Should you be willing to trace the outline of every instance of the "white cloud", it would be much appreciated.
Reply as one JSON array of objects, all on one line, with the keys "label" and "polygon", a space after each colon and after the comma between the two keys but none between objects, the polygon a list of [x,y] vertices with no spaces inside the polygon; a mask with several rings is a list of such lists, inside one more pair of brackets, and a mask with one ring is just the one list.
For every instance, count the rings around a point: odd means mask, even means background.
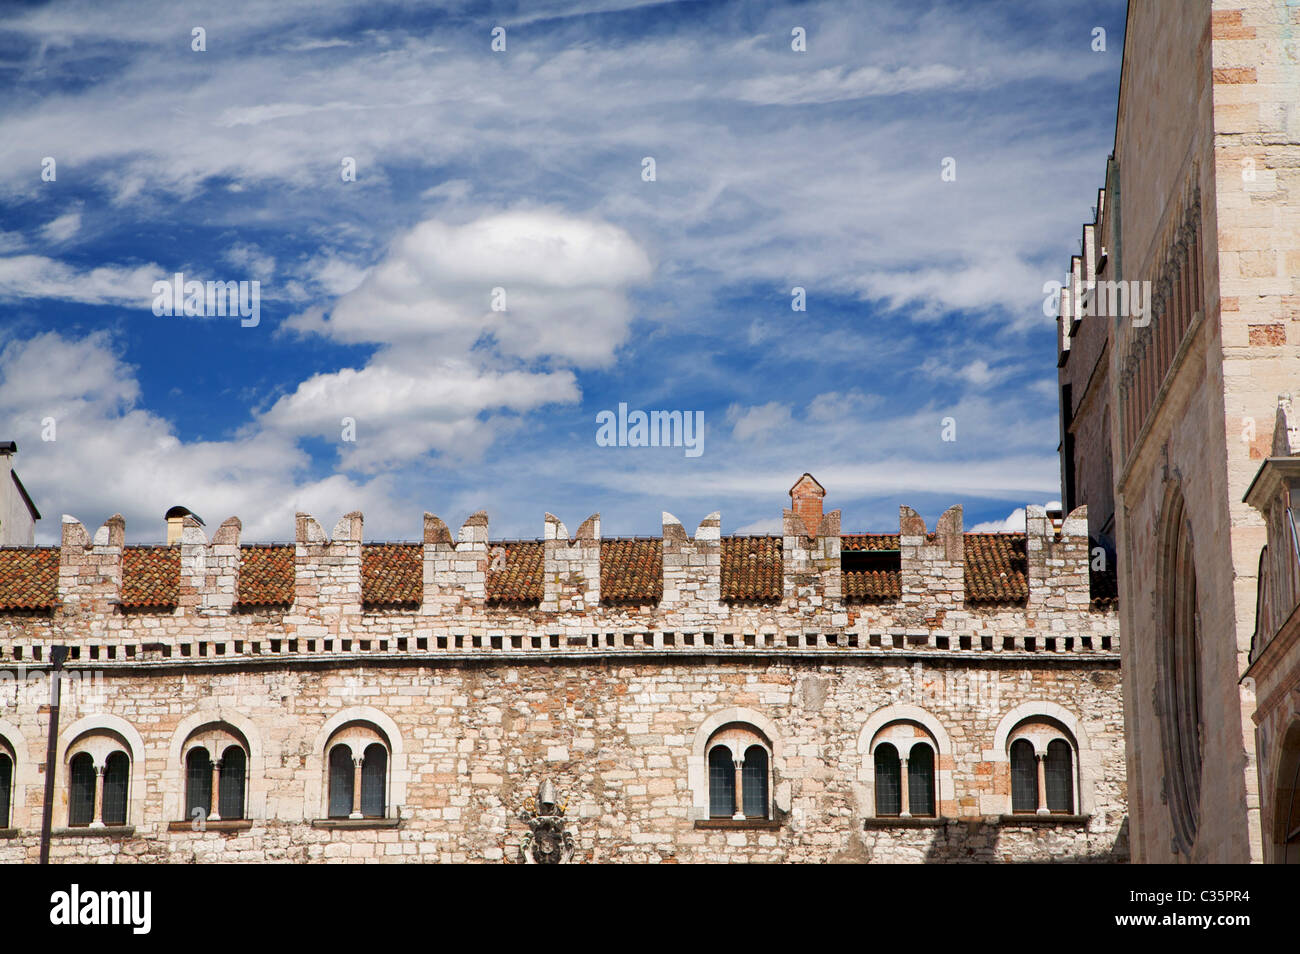
[{"label": "white cloud", "polygon": [[[581,366],[607,365],[626,336],[632,313],[625,296],[628,287],[648,281],[652,271],[648,256],[626,231],[602,222],[572,217],[548,210],[506,212],[485,216],[460,226],[429,219],[403,234],[356,288],[334,304],[327,319],[305,313],[286,322],[294,330],[321,333],[340,341],[415,344],[443,353],[464,354],[482,335],[492,336],[501,354],[524,359],[555,358]],[[493,311],[496,289],[503,290],[505,311]]]},{"label": "white cloud", "polygon": [[[10,340],[0,351],[0,414],[20,448],[19,469],[45,516],[37,533],[42,543],[57,542],[59,513],[70,512],[93,529],[114,511],[124,513],[132,540],[158,540],[164,535],[163,512],[178,502],[203,515],[211,533],[224,517],[237,514],[243,522],[245,540],[283,540],[292,538],[294,511],[305,508],[315,513],[327,530],[341,512],[364,507],[376,531],[416,536],[415,506],[403,503],[393,479],[384,476],[361,484],[339,474],[315,481],[307,473],[308,458],[284,435],[255,429],[230,440],[183,442],[167,420],[141,407],[135,369],[123,362],[104,333],[76,339],[47,332],[27,340]],[[54,441],[42,440],[48,418],[54,418]]]},{"label": "white cloud", "polygon": [[985,389],[1001,383],[1023,368],[1010,363],[995,367],[981,357],[964,363],[957,363],[932,356],[924,361],[921,367],[922,372],[936,379],[962,381],[976,389]]},{"label": "white cloud", "polygon": [[743,81],[732,90],[732,95],[749,102],[767,105],[787,105],[816,104],[952,87],[969,81],[969,77],[961,70],[939,64],[917,67],[905,67],[889,70],[869,66],[852,69],[845,67],[828,68],[809,73],[775,73]]},{"label": "white cloud", "polygon": [[[1021,507],[1014,510],[1003,520],[986,521],[978,523],[968,528],[968,532],[1026,532],[1026,508]],[[1060,510],[1060,501],[1049,501],[1042,505],[1046,510]]]},{"label": "white cloud", "polygon": [[248,270],[249,278],[240,280],[258,280],[262,282],[269,282],[275,274],[276,262],[275,257],[264,252],[256,246],[248,243],[236,243],[226,250],[223,257],[227,263]]},{"label": "white cloud", "polygon": [[807,416],[810,421],[817,423],[832,423],[843,422],[861,415],[874,408],[880,407],[883,402],[879,395],[865,394],[855,388],[845,392],[829,392],[817,395],[807,406]]},{"label": "white cloud", "polygon": [[356,440],[339,443],[342,466],[367,473],[436,453],[458,460],[477,459],[510,422],[489,416],[493,412],[525,412],[546,404],[576,402],[580,394],[572,371],[533,373],[517,370],[495,371],[464,361],[443,360],[412,366],[395,360],[397,355],[387,352],[364,368],[316,375],[300,384],[291,394],[281,398],[259,419],[260,426],[288,437],[317,436],[339,442],[347,417],[355,424]]},{"label": "white cloud", "polygon": [[744,442],[763,442],[779,431],[789,427],[792,421],[791,409],[789,405],[774,401],[763,405],[746,407],[736,404],[729,406],[726,413],[726,421],[732,425],[733,436],[738,440]]},{"label": "white cloud", "polygon": [[81,227],[81,213],[73,211],[60,216],[52,220],[41,228],[41,235],[47,241],[54,243],[62,243],[67,241],[77,234]]},{"label": "white cloud", "polygon": [[[384,344],[365,367],[315,375],[264,413],[259,423],[283,435],[337,438],[345,416],[356,421],[358,441],[341,445],[343,465],[367,472],[435,453],[459,460],[478,459],[498,436],[515,426],[514,416],[550,404],[576,403],[581,394],[572,368],[609,365],[633,318],[626,289],[649,278],[651,267],[647,255],[626,231],[598,222],[544,210],[500,212],[458,226],[428,219],[397,238],[384,258],[330,308],[310,308],[286,320],[288,329],[351,343],[366,342]],[[337,264],[335,276],[323,279],[347,285],[356,274]],[[504,289],[506,311],[492,311],[494,289]],[[543,359],[548,369],[528,365]]]},{"label": "white cloud", "polygon": [[0,257],[0,301],[14,301],[29,298],[46,298],[100,305],[109,304],[150,309],[152,300],[152,283],[171,273],[154,264],[138,266],[106,265],[83,270],[46,256],[32,255]]}]

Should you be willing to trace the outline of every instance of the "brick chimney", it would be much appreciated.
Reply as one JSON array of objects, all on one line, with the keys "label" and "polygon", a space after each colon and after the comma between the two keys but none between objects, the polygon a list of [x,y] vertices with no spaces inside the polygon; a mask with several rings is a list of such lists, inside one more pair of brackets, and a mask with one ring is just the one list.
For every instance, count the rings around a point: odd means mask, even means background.
[{"label": "brick chimney", "polygon": [[792,509],[802,520],[808,536],[817,537],[822,520],[825,489],[808,473],[804,473],[789,491],[792,502]]}]

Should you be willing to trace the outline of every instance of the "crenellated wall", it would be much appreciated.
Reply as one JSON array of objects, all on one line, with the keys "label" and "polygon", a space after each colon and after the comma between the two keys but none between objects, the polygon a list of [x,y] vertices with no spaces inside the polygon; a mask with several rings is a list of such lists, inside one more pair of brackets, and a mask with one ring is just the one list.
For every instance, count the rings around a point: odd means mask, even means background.
[{"label": "crenellated wall", "polygon": [[[293,552],[292,603],[284,606],[244,606],[238,603],[241,567],[240,520],[231,517],[209,539],[191,517],[182,534],[177,604],[124,612],[121,606],[124,522],[115,515],[91,537],[78,521],[65,517],[57,603],[47,615],[12,616],[5,622],[0,659],[20,654],[24,646],[52,642],[113,647],[133,658],[144,642],[172,657],[190,653],[202,659],[210,642],[219,655],[267,653],[270,639],[301,652],[357,652],[361,640],[374,652],[380,642],[404,638],[406,651],[471,650],[490,647],[475,636],[531,636],[536,626],[563,638],[567,650],[639,648],[636,633],[667,633],[653,645],[674,649],[852,650],[883,653],[898,648],[952,651],[1117,653],[1118,635],[1115,608],[1091,603],[1086,509],[1068,515],[1058,530],[1042,508],[1029,507],[1024,542],[1027,597],[990,604],[969,601],[967,550],[994,535],[963,533],[961,507],[950,508],[930,533],[918,513],[904,506],[899,514],[899,600],[861,601],[845,598],[839,511],[821,515],[815,536],[807,534],[803,516],[787,509],[780,545],[780,588],[764,599],[738,598],[723,592],[721,514],[707,516],[691,538],[673,515],[664,513],[659,563],[652,570],[662,576],[662,593],[637,602],[601,600],[602,544],[598,514],[585,521],[572,539],[559,519],[546,515],[540,600],[487,600],[487,581],[505,550],[490,541],[487,514],[470,515],[454,540],[442,519],[426,513],[419,565],[423,583],[412,592],[409,606],[375,608],[363,602],[363,516],[355,511],[341,518],[329,538],[311,515],[297,514]],[[732,574],[755,572],[740,554]]]},{"label": "crenellated wall", "polygon": [[[661,539],[603,540],[597,514],[574,533],[547,513],[541,541],[491,541],[488,515],[473,513],[456,533],[426,512],[420,544],[365,544],[362,514],[345,514],[328,537],[312,515],[297,514],[293,546],[245,545],[233,516],[208,539],[196,520],[187,517],[175,547],[125,547],[123,519],[115,515],[92,535],[67,517],[60,549],[0,555],[0,575],[59,571],[47,603],[9,604],[0,617],[0,745],[15,771],[10,828],[0,830],[0,861],[31,861],[38,853],[49,708],[43,686],[52,644],[71,648],[58,751],[52,858],[57,861],[515,861],[523,831],[517,813],[542,778],[551,778],[571,804],[580,861],[1126,861],[1127,842],[1120,673],[1114,607],[1089,603],[1085,511],[1069,515],[1058,530],[1044,512],[1031,509],[1026,535],[963,534],[961,507],[949,509],[932,533],[914,510],[901,508],[899,535],[868,535],[898,576],[897,599],[853,598],[839,511],[821,513],[822,488],[808,477],[795,487],[780,537],[722,537],[720,513],[708,515],[693,534],[665,512]],[[1027,721],[1071,741],[1078,801],[1064,814],[1011,814],[1008,732]],[[770,817],[711,818],[706,763],[709,740],[740,725],[770,750]],[[213,734],[246,751],[246,818],[185,819],[186,747]],[[876,817],[874,747],[884,732],[892,745],[915,737],[935,747],[935,817]],[[389,751],[384,816],[326,816],[326,757],[331,745],[374,737]],[[98,771],[115,748],[131,759],[126,825],[70,828],[70,754],[88,750]]]}]

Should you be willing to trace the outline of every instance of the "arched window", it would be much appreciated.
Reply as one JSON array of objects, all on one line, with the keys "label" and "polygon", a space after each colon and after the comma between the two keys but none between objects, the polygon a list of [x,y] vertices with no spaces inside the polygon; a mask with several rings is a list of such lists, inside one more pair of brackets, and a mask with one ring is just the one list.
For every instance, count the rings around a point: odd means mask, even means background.
[{"label": "arched window", "polygon": [[340,744],[331,749],[329,759],[329,818],[347,818],[352,811],[354,780],[354,768],[350,749],[346,745]]},{"label": "arched window", "polygon": [[1038,805],[1038,780],[1036,758],[1033,744],[1028,739],[1018,739],[1012,743],[1010,750],[1012,806],[1012,812],[1036,812]]},{"label": "arched window", "polygon": [[392,751],[388,739],[373,723],[366,721],[347,722],[332,733],[327,743],[326,810],[329,818],[374,819],[387,817],[389,810],[389,769],[392,759]]},{"label": "arched window", "polygon": [[912,816],[927,817],[935,816],[934,778],[934,751],[927,743],[918,743],[913,746],[909,755],[908,765],[909,810]]},{"label": "arched window", "polygon": [[767,818],[769,813],[768,784],[768,758],[766,750],[761,745],[751,745],[745,752],[742,776],[743,810],[747,818]]},{"label": "arched window", "polygon": [[712,818],[731,818],[736,811],[734,761],[730,747],[721,744],[715,746],[710,750],[708,758],[709,772],[709,813]]},{"label": "arched window", "polygon": [[103,796],[103,823],[108,826],[119,826],[127,824],[127,804],[129,784],[130,760],[126,753],[119,750],[108,755],[104,767]]},{"label": "arched window", "polygon": [[361,812],[364,817],[373,818],[383,818],[385,813],[385,786],[387,770],[387,752],[383,745],[375,742],[365,748],[362,771]]},{"label": "arched window", "polygon": [[206,749],[199,746],[190,751],[186,759],[186,803],[185,814],[187,819],[207,819],[211,811],[211,790],[212,774],[210,757]]},{"label": "arched window", "polygon": [[246,775],[246,753],[239,745],[228,745],[222,754],[219,772],[218,812],[221,819],[226,820],[242,819],[244,815],[244,799]]},{"label": "arched window", "polygon": [[[870,738],[871,773],[868,778],[874,790],[875,816],[880,817],[937,817],[939,809],[939,791],[940,749],[933,729],[918,719],[900,712],[900,717],[885,723],[873,731]],[[918,713],[921,718],[929,718],[928,714]]]},{"label": "arched window", "polygon": [[1050,812],[1070,814],[1074,814],[1074,783],[1072,767],[1072,754],[1070,745],[1062,739],[1055,739],[1048,744],[1045,768],[1045,780],[1047,807]]},{"label": "arched window", "polygon": [[764,820],[771,818],[772,766],[771,746],[765,735],[749,723],[730,722],[712,732],[704,746],[707,756],[709,816],[713,818]]},{"label": "arched window", "polygon": [[0,828],[10,828],[11,796],[13,781],[13,772],[14,762],[6,752],[0,752]]},{"label": "arched window", "polygon": [[70,763],[69,821],[70,827],[83,827],[93,823],[96,794],[97,773],[92,755],[86,751],[74,755]]},{"label": "arched window", "polygon": [[1276,774],[1272,786],[1270,810],[1266,818],[1271,817],[1272,837],[1265,837],[1266,851],[1265,860],[1273,863],[1288,864],[1300,863],[1300,719],[1295,719],[1280,736],[1281,741],[1278,750]]},{"label": "arched window", "polygon": [[875,763],[875,792],[877,816],[895,816],[901,814],[901,782],[900,761],[897,749],[892,744],[883,743],[877,746],[874,757]]},{"label": "arched window", "polygon": [[1176,487],[1167,499],[1162,521],[1162,626],[1158,634],[1157,677],[1162,748],[1166,782],[1166,796],[1174,831],[1175,850],[1189,851],[1195,841],[1199,820],[1202,761],[1202,691],[1200,673],[1200,643],[1196,573],[1190,518],[1180,491]]},{"label": "arched window", "polygon": [[196,728],[186,737],[183,748],[186,771],[186,820],[193,821],[196,817],[212,820],[240,820],[245,817],[249,755],[248,741],[242,732],[227,722],[211,722]]}]

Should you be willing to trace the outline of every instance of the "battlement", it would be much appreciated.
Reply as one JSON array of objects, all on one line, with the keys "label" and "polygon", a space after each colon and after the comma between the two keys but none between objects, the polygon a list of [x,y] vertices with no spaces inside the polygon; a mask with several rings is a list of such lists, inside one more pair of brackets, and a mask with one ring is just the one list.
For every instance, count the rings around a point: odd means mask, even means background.
[{"label": "battlement", "polygon": [[1029,507],[1025,533],[964,533],[960,506],[945,511],[931,532],[914,509],[902,507],[897,533],[842,533],[839,510],[821,515],[819,498],[785,511],[782,536],[722,536],[720,513],[709,514],[690,537],[678,518],[664,512],[661,538],[602,538],[599,513],[585,519],[573,536],[555,515],[545,515],[541,540],[492,541],[487,513],[473,513],[454,536],[440,517],[425,513],[421,543],[364,543],[362,513],[345,514],[328,537],[312,515],[298,513],[293,545],[244,544],[238,518],[227,519],[209,539],[199,522],[187,516],[178,543],[170,546],[126,546],[124,519],[116,514],[91,536],[80,522],[65,516],[60,548],[0,548],[0,611],[11,638],[123,641],[178,646],[185,643],[312,646],[323,651],[382,644],[454,649],[517,645],[543,649],[736,648],[976,651],[1111,650],[1117,647],[1113,600],[1094,598],[1094,591],[1113,592],[1090,578],[1086,511],[1082,507],[1056,525],[1042,508]]}]

